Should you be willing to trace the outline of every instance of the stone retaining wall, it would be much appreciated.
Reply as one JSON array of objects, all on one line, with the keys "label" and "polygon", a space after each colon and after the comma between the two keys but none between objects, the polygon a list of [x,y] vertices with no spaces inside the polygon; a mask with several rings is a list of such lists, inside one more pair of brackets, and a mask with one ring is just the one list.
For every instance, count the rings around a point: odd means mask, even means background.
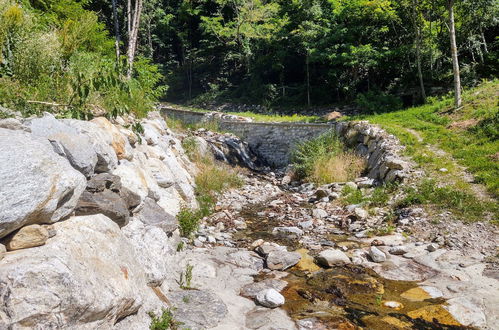
[{"label": "stone retaining wall", "polygon": [[189,124],[197,123],[209,120],[218,120],[220,129],[237,135],[247,142],[251,149],[268,164],[277,168],[284,167],[289,164],[290,154],[297,143],[312,139],[330,130],[334,130],[346,144],[367,159],[367,165],[368,177],[381,182],[399,180],[403,179],[410,169],[409,164],[402,159],[400,152],[403,148],[397,139],[380,128],[365,121],[355,122],[338,122],[318,124],[304,123],[275,123],[247,122],[233,117],[228,119],[221,115],[210,113],[204,113],[168,108],[162,108],[162,114],[182,121]]}]

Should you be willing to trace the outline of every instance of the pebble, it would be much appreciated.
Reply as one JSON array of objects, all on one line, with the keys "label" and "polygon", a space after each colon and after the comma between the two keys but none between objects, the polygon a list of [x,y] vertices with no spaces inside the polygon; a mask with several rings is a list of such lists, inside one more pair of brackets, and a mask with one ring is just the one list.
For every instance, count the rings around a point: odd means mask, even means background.
[{"label": "pebble", "polygon": [[403,255],[409,252],[407,247],[405,246],[394,246],[389,249],[389,253],[395,255]]},{"label": "pebble", "polygon": [[266,289],[259,292],[256,296],[256,301],[261,305],[265,307],[271,308],[275,308],[281,306],[285,303],[285,298],[279,292],[274,289]]},{"label": "pebble", "polygon": [[431,244],[427,245],[426,250],[430,252],[432,252],[436,251],[439,247],[439,245],[434,243],[429,243]]},{"label": "pebble", "polygon": [[317,263],[325,267],[332,267],[335,265],[342,264],[346,264],[351,262],[350,259],[343,251],[335,249],[328,249],[319,253],[319,254],[316,258]]},{"label": "pebble", "polygon": [[371,258],[373,262],[380,263],[386,261],[386,257],[385,253],[384,253],[376,247],[375,246],[371,246],[369,249],[369,255]]},{"label": "pebble", "polygon": [[386,307],[398,310],[403,308],[403,304],[400,303],[395,301],[387,301],[382,304]]}]

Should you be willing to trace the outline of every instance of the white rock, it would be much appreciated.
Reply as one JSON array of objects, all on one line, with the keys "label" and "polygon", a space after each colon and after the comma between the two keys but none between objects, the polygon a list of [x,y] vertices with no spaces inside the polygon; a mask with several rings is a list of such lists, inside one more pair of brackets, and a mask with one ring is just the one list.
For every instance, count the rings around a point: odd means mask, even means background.
[{"label": "white rock", "polygon": [[367,211],[361,208],[355,208],[354,211],[355,215],[361,220],[363,220],[367,219],[369,215]]},{"label": "white rock", "polygon": [[68,159],[71,165],[76,169],[88,177],[92,175],[97,162],[97,155],[88,137],[80,133],[74,128],[63,123],[50,114],[46,114],[44,117],[33,119],[27,122],[32,132],[32,135],[49,141],[56,153]]},{"label": "white rock", "polygon": [[314,209],[312,212],[312,216],[315,218],[321,219],[327,217],[328,215],[328,214],[325,210],[321,209]]},{"label": "white rock", "polygon": [[49,143],[33,137],[26,132],[0,129],[0,238],[27,224],[48,223],[56,222],[69,215],[74,209],[78,200],[86,185],[85,177],[71,166],[68,160],[56,154]]},{"label": "white rock", "polygon": [[428,252],[433,252],[437,250],[439,247],[439,245],[435,243],[431,243],[427,245],[426,250],[430,251]]},{"label": "white rock", "polygon": [[464,326],[484,327],[487,323],[486,317],[480,304],[467,297],[458,297],[447,300],[447,305],[444,306],[454,318]]},{"label": "white rock", "polygon": [[256,297],[256,301],[261,305],[265,307],[271,308],[275,308],[280,306],[284,304],[285,303],[285,299],[279,292],[274,289],[267,289],[258,293]]},{"label": "white rock", "polygon": [[123,234],[128,238],[137,256],[137,260],[141,265],[145,273],[148,286],[160,286],[169,273],[168,256],[174,253],[173,245],[177,242],[174,238],[169,238],[165,232],[161,228],[153,226],[148,226],[137,219],[133,219],[125,226],[122,229]]},{"label": "white rock", "polygon": [[1,322],[8,328],[36,328],[43,329],[64,328],[81,329],[110,328],[120,319],[137,312],[142,303],[145,292],[150,292],[141,266],[136,260],[134,251],[116,223],[102,215],[76,217],[54,224],[58,234],[49,240],[44,246],[21,250],[6,255],[0,262],[0,308]]},{"label": "white rock", "polygon": [[316,259],[319,264],[324,266],[327,267],[332,267],[339,264],[345,264],[350,263],[350,258],[342,251],[335,249],[326,249],[328,250],[321,251],[317,257]]},{"label": "white rock", "polygon": [[113,140],[112,134],[100,126],[92,122],[71,119],[61,120],[66,124],[76,129],[79,133],[88,137],[97,156],[97,163],[94,170],[99,173],[112,171],[118,165],[118,159],[115,151],[112,146]]},{"label": "white rock", "polygon": [[369,255],[373,262],[380,263],[386,261],[386,257],[385,253],[380,250],[376,247],[375,246],[371,246],[369,249]]},{"label": "white rock", "polygon": [[296,227],[275,227],[272,232],[274,236],[275,235],[278,236],[295,237],[299,237],[303,235],[303,231],[300,229]]},{"label": "white rock", "polygon": [[389,253],[395,255],[403,255],[409,252],[408,248],[405,246],[394,246],[389,249]]}]

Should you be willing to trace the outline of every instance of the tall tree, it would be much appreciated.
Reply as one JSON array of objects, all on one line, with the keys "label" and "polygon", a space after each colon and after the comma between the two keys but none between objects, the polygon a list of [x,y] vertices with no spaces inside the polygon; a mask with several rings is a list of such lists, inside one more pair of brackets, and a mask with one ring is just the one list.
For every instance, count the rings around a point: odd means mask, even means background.
[{"label": "tall tree", "polygon": [[115,47],[117,63],[119,64],[120,60],[120,33],[118,17],[117,6],[117,0],[112,0],[112,5],[113,17],[115,33]]},{"label": "tall tree", "polygon": [[[135,0],[135,5],[132,13],[131,8],[127,9],[130,14],[128,16],[129,22],[131,19],[128,40],[128,46],[127,53],[128,63],[127,78],[130,79],[132,75],[135,56],[137,47],[138,37],[141,15],[143,7],[143,0]],[[131,6],[131,0],[127,3]]]},{"label": "tall tree", "polygon": [[462,106],[461,87],[460,70],[459,66],[458,53],[456,39],[455,23],[454,12],[454,0],[447,0],[447,4],[449,15],[449,28],[451,51],[452,61],[453,67],[454,83],[454,87],[455,97],[454,95],[455,103],[455,107],[458,108]]},{"label": "tall tree", "polygon": [[413,23],[415,30],[415,39],[416,57],[417,69],[420,87],[421,93],[421,98],[424,103],[426,102],[426,94],[423,75],[422,70],[421,47],[422,49],[422,31],[421,24],[419,0],[413,0]]}]

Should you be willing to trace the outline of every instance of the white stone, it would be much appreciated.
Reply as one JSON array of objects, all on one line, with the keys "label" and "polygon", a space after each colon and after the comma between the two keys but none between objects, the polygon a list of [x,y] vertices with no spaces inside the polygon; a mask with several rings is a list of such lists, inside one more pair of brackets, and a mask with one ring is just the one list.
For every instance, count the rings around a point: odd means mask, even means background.
[{"label": "white stone", "polygon": [[335,249],[326,249],[328,250],[321,251],[317,257],[317,262],[321,265],[325,266],[326,267],[332,267],[339,264],[346,264],[351,262],[349,257],[342,251]]},{"label": "white stone", "polygon": [[328,215],[328,214],[325,210],[316,208],[312,212],[312,216],[315,218],[321,219],[327,217]]},{"label": "white stone", "polygon": [[285,299],[279,292],[274,289],[267,289],[258,293],[256,297],[256,301],[261,305],[265,307],[271,308],[275,308],[280,306],[284,304],[285,303]]},{"label": "white stone", "polygon": [[135,252],[117,224],[103,215],[74,217],[53,225],[58,233],[43,246],[9,253],[0,262],[0,308],[1,322],[8,328],[37,328],[41,329],[64,328],[81,329],[110,328],[120,319],[137,312],[142,304],[144,292],[150,292],[141,265],[135,260]]},{"label": "white stone", "polygon": [[481,306],[476,302],[466,297],[458,297],[447,300],[447,305],[444,306],[454,318],[464,326],[484,327],[487,323],[486,317]]},{"label": "white stone", "polygon": [[385,253],[380,250],[376,247],[375,246],[371,246],[369,249],[369,255],[371,258],[373,262],[380,263],[386,261],[386,257]]},{"label": "white stone", "polygon": [[97,161],[97,155],[88,137],[80,133],[74,128],[63,123],[50,114],[46,114],[44,117],[33,119],[27,122],[32,132],[32,135],[43,139],[47,139],[56,153],[68,159],[68,160],[73,167],[88,177],[93,174]]}]

